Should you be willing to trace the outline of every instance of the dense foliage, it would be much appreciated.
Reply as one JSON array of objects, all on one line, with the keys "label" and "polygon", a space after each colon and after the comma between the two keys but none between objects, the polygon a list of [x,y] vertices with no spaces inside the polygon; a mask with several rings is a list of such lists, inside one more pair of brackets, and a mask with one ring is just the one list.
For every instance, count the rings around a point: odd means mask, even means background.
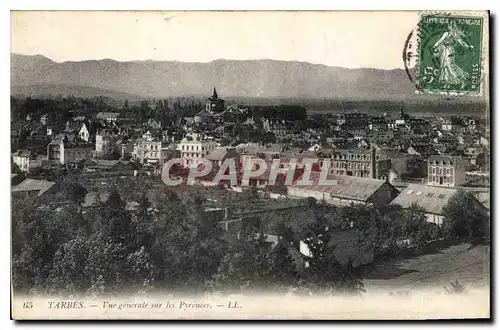
[{"label": "dense foliage", "polygon": [[[296,203],[290,203],[290,209],[282,212],[265,212],[254,221],[248,220],[237,236],[228,234],[204,215],[202,204],[206,198],[203,193],[186,198],[167,190],[155,192],[154,202],[143,192],[151,188],[151,183],[144,182],[141,189],[134,189],[122,182],[114,182],[111,191],[101,192],[93,206],[81,207],[88,190],[68,176],[61,184],[62,188],[47,205],[40,206],[29,200],[14,200],[12,224],[13,242],[13,282],[15,290],[41,294],[46,293],[71,294],[80,293],[100,295],[128,291],[133,293],[148,292],[209,292],[248,291],[343,292],[358,293],[363,291],[363,284],[351,261],[345,262],[338,258],[336,242],[338,230],[354,230],[358,247],[370,247],[378,254],[399,249],[401,238],[410,240],[414,244],[422,244],[439,234],[425,220],[425,214],[415,206],[406,211],[397,207],[349,206],[338,208],[308,199],[299,208]],[[250,190],[240,194],[240,198],[224,200],[229,205],[243,203],[259,205],[259,194]],[[299,240],[308,247],[309,254],[299,253],[298,244]],[[277,237],[277,241],[268,240],[269,235]],[[131,207],[132,200],[137,202]]]}]

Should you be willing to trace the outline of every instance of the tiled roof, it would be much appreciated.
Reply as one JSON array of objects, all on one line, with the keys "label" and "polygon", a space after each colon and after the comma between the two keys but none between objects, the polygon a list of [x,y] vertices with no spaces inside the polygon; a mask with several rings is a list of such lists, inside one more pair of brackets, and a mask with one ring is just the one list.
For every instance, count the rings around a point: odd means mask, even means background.
[{"label": "tiled roof", "polygon": [[28,179],[26,179],[18,185],[13,188],[12,187],[12,192],[33,191],[39,191],[38,196],[40,196],[45,192],[51,188],[55,183],[53,182],[42,180]]},{"label": "tiled roof", "polygon": [[374,193],[386,183],[386,181],[377,179],[348,176],[327,175],[327,179],[336,182],[331,185],[319,185],[319,180],[320,172],[312,172],[309,179],[313,183],[311,185],[301,186],[295,183],[291,186],[299,189],[319,191],[329,193],[333,197],[363,201],[367,201]]},{"label": "tiled roof", "polygon": [[96,116],[96,118],[110,118],[117,117],[121,114],[118,112],[99,112]]},{"label": "tiled roof", "polygon": [[428,213],[438,214],[441,215],[443,208],[457,191],[455,188],[446,188],[415,184],[409,184],[391,203],[391,205],[399,205],[404,208],[409,208],[413,203],[417,204],[421,207]]},{"label": "tiled roof", "polygon": [[111,167],[116,165],[118,164],[122,164],[126,165],[130,163],[130,161],[118,160],[109,160],[99,159],[95,159],[91,161],[96,165],[101,166],[107,166]]},{"label": "tiled roof", "polygon": [[227,150],[223,149],[218,149],[210,153],[206,156],[206,159],[210,160],[219,161],[223,159],[227,153]]},{"label": "tiled roof", "polygon": [[30,157],[31,155],[31,151],[24,149],[21,149],[17,150],[14,154],[13,152],[13,156],[24,157]]}]

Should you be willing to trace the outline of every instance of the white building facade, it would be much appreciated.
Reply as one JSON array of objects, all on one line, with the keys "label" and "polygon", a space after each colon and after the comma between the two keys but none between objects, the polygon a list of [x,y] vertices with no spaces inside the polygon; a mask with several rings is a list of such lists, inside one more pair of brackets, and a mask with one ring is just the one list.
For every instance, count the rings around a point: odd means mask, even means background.
[{"label": "white building facade", "polygon": [[178,150],[181,152],[182,166],[186,168],[189,167],[194,167],[198,166],[207,155],[216,150],[218,146],[216,142],[210,139],[204,138],[198,134],[193,133],[183,138],[178,146]]}]

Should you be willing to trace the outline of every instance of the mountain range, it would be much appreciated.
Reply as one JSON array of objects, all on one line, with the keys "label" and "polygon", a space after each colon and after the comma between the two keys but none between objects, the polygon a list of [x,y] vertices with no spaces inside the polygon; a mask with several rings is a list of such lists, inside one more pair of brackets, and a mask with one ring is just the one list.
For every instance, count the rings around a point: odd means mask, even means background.
[{"label": "mountain range", "polygon": [[135,61],[123,62],[107,59],[100,60],[70,61],[59,63],[41,55],[25,55],[11,54],[11,84],[12,94],[69,94],[77,96],[102,95],[121,99],[126,98],[153,97],[158,98],[176,96],[210,96],[214,85],[221,97],[277,98],[362,99],[388,99],[415,98],[414,87],[403,69],[386,70],[365,68],[351,69],[294,61],[262,60],[217,60],[206,63],[170,61]]}]

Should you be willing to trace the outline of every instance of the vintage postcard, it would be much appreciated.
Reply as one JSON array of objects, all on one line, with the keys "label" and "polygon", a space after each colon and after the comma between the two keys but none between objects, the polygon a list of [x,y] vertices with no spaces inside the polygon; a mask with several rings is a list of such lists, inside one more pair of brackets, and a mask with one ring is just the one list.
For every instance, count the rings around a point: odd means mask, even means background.
[{"label": "vintage postcard", "polygon": [[485,11],[104,11],[11,11],[11,315],[14,320],[173,320],[177,319],[380,320],[490,319],[490,117],[489,12]]}]

